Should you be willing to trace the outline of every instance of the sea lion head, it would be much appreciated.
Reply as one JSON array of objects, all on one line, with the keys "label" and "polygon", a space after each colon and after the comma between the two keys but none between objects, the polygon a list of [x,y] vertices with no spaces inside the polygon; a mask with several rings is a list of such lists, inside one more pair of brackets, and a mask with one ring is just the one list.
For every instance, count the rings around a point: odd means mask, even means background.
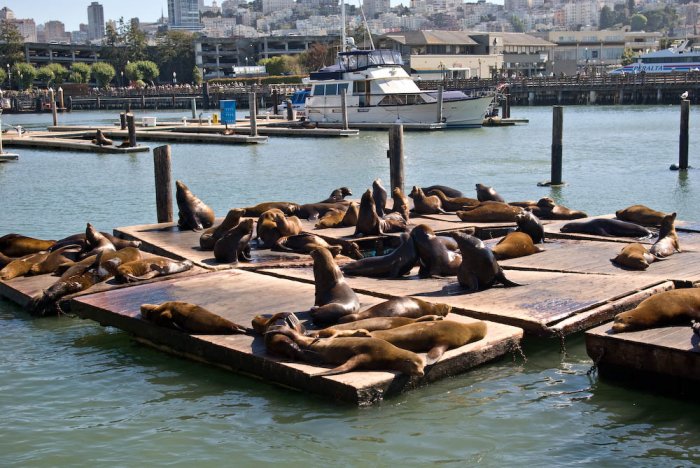
[{"label": "sea lion head", "polygon": [[324,291],[329,289],[339,282],[344,281],[343,275],[340,269],[336,264],[330,251],[324,247],[319,247],[311,252],[310,254],[314,262],[313,266],[314,280],[317,290],[322,290]]},{"label": "sea lion head", "polygon": [[434,314],[433,315],[444,317],[448,315],[451,312],[452,306],[447,304],[439,303],[438,304],[434,304],[433,310]]},{"label": "sea lion head", "polygon": [[142,304],[140,307],[140,312],[143,319],[151,321],[159,308],[159,304]]},{"label": "sea lion head", "polygon": [[670,214],[665,216],[664,217],[661,222],[658,238],[661,239],[667,236],[671,233],[675,231],[675,222],[677,214],[678,213],[674,212]]},{"label": "sea lion head", "polygon": [[612,328],[613,332],[617,333],[633,331],[645,328],[647,324],[647,320],[644,320],[644,315],[636,312],[636,308],[629,311],[620,313],[615,316]]},{"label": "sea lion head", "polygon": [[537,206],[544,209],[551,209],[555,207],[556,205],[553,199],[549,197],[544,197],[537,201]]},{"label": "sea lion head", "polygon": [[397,362],[397,370],[405,374],[412,376],[416,376],[420,377],[424,376],[424,368],[426,364],[425,359],[419,355],[415,354],[410,357],[407,356]]},{"label": "sea lion head", "polygon": [[409,195],[410,198],[414,198],[423,194],[423,192],[421,188],[417,186],[414,185]]},{"label": "sea lion head", "polygon": [[471,235],[464,232],[459,231],[450,233],[450,236],[457,241],[459,247],[462,252],[468,251],[481,250],[486,249],[484,242],[476,237]]}]

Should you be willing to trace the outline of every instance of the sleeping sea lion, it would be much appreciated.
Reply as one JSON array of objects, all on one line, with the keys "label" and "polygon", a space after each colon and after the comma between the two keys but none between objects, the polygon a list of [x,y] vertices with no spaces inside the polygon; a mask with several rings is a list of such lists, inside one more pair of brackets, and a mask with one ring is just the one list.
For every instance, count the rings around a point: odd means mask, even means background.
[{"label": "sleeping sea lion", "polygon": [[4,281],[8,281],[17,277],[24,276],[31,270],[32,266],[45,260],[49,255],[49,251],[44,251],[42,252],[34,253],[12,260],[0,270],[0,280]]},{"label": "sleeping sea lion", "polygon": [[275,208],[281,210],[286,215],[293,215],[299,209],[299,205],[297,203],[287,202],[263,202],[254,206],[242,208],[244,217],[257,217],[266,211]]},{"label": "sleeping sea lion", "polygon": [[343,201],[342,202],[328,203],[311,203],[300,205],[298,207],[292,215],[298,216],[299,218],[309,220],[317,220],[331,210],[347,210],[349,202]]},{"label": "sleeping sea lion", "polygon": [[191,192],[189,188],[181,181],[177,179],[176,184],[176,200],[178,208],[178,227],[182,230],[191,230],[198,231],[212,226],[215,219],[215,215],[213,210]]},{"label": "sleeping sea lion", "polygon": [[[69,245],[78,245],[81,249],[86,250],[88,242],[86,238],[86,233],[82,232],[68,236],[55,242],[49,249],[50,252]],[[121,239],[108,232],[103,231],[99,231],[100,234],[108,239],[114,246],[118,250],[129,247],[140,247],[141,241]]]},{"label": "sleeping sea lion", "polygon": [[635,270],[644,270],[648,268],[650,264],[656,260],[656,257],[648,251],[647,247],[639,243],[632,243],[623,247],[620,253],[613,259],[610,260],[615,264]]},{"label": "sleeping sea lion", "polygon": [[238,225],[243,214],[243,209],[230,209],[225,218],[219,225],[210,227],[204,231],[200,237],[200,246],[201,250],[212,251],[216,243],[224,233]]},{"label": "sleeping sea lion", "polygon": [[403,317],[376,317],[338,324],[319,330],[313,330],[306,333],[309,336],[323,338],[330,338],[344,336],[370,336],[368,332],[391,329],[418,322],[429,321],[443,320],[443,316],[432,315],[428,315],[417,318]]},{"label": "sleeping sea lion", "polygon": [[427,196],[420,187],[413,186],[412,190],[408,196],[413,199],[414,205],[413,211],[418,214],[444,214],[445,212],[438,197],[434,195]]},{"label": "sleeping sea lion", "polygon": [[161,304],[142,304],[140,310],[142,318],[157,325],[174,329],[193,334],[212,334],[217,335],[246,333],[245,327],[241,326],[202,307],[191,303],[176,301],[169,301]]},{"label": "sleeping sea lion", "polygon": [[320,325],[336,323],[343,316],[357,312],[360,307],[359,298],[346,282],[340,269],[335,263],[331,254],[328,249],[322,247],[310,252],[314,262],[313,268],[315,288],[315,299],[314,306],[309,310],[315,324]]},{"label": "sleeping sea lion", "polygon": [[529,210],[524,210],[519,213],[516,216],[517,231],[525,233],[529,235],[534,243],[545,243],[545,230],[539,219]]},{"label": "sleeping sea lion", "polygon": [[1,253],[9,257],[22,257],[31,254],[47,250],[55,243],[55,240],[46,240],[38,239],[14,233],[10,233],[0,237],[0,253]]},{"label": "sleeping sea lion", "polygon": [[449,197],[462,197],[464,196],[462,192],[456,189],[443,185],[431,185],[426,187],[422,187],[423,191],[427,194],[431,191],[436,189],[439,190]]},{"label": "sleeping sea lion", "polygon": [[401,245],[387,255],[361,258],[353,262],[344,264],[341,268],[343,273],[353,276],[384,277],[393,278],[398,278],[410,272],[419,259],[412,237],[406,233],[401,233]]},{"label": "sleeping sea lion", "polygon": [[646,226],[656,226],[660,225],[662,221],[667,214],[650,208],[644,205],[639,204],[637,205],[633,205],[624,209],[616,211],[616,217],[621,220],[630,222]]},{"label": "sleeping sea lion", "polygon": [[561,205],[557,205],[554,200],[548,197],[543,197],[537,202],[537,206],[532,209],[532,211],[539,219],[556,220],[565,220],[585,218],[589,216],[585,212],[577,210],[573,210]]},{"label": "sleeping sea lion", "polygon": [[679,244],[678,236],[675,229],[675,224],[676,214],[675,212],[664,217],[661,222],[658,240],[654,243],[650,249],[650,253],[656,257],[667,257],[677,252],[681,252]]},{"label": "sleeping sea lion", "polygon": [[432,303],[413,297],[396,297],[370,307],[360,312],[349,314],[342,317],[337,323],[345,323],[365,319],[377,317],[407,317],[416,319],[425,316],[434,315],[444,317],[451,311],[451,306],[446,304],[440,304]]},{"label": "sleeping sea lion", "polygon": [[296,235],[281,237],[272,245],[271,250],[275,251],[292,252],[305,254],[309,254],[314,250],[321,247],[328,249],[333,257],[336,257],[342,251],[342,247],[338,245],[331,246],[327,241],[320,237],[309,233],[301,233]]},{"label": "sleeping sea lion", "polygon": [[464,209],[457,211],[456,213],[460,220],[467,222],[479,222],[483,223],[492,222],[515,222],[518,214],[522,211],[522,208],[512,206],[502,202],[490,201],[484,201],[475,206],[465,206]]},{"label": "sleeping sea lion", "polygon": [[190,260],[178,261],[163,257],[151,257],[143,259],[131,261],[120,264],[117,268],[117,273],[116,278],[118,282],[127,283],[141,281],[186,271],[194,267]]},{"label": "sleeping sea lion", "polygon": [[247,218],[239,223],[237,226],[223,234],[219,240],[215,244],[213,251],[217,262],[236,264],[240,261],[251,261],[250,248],[249,244],[253,234],[253,226],[254,222],[252,218]]},{"label": "sleeping sea lion", "polygon": [[31,275],[36,275],[53,273],[60,269],[64,269],[73,264],[77,261],[80,249],[74,245],[68,245],[50,252],[45,259],[32,265],[28,273]]},{"label": "sleeping sea lion", "polygon": [[565,233],[579,233],[588,234],[611,237],[623,237],[648,238],[653,235],[649,230],[642,226],[632,223],[615,219],[600,218],[596,218],[588,221],[576,221],[565,224],[560,228],[560,232]]},{"label": "sleeping sea lion", "polygon": [[615,315],[612,331],[616,333],[654,328],[666,325],[685,322],[690,323],[691,319],[700,320],[700,288],[686,288],[660,292],[649,297],[644,300],[632,310]]},{"label": "sleeping sea lion", "polygon": [[305,334],[305,329],[294,313],[290,312],[281,312],[271,316],[267,315],[257,315],[252,320],[253,330],[263,337],[267,353],[285,357],[295,360],[304,360],[304,355],[298,344],[288,336],[282,333],[276,333],[275,330],[284,327],[289,327],[302,334]]},{"label": "sleeping sea lion", "polygon": [[477,206],[480,202],[476,199],[464,197],[449,197],[441,191],[437,189],[434,189],[429,192],[425,191],[426,195],[432,195],[437,196],[440,200],[442,209],[449,212],[454,212],[462,209],[466,206]]},{"label": "sleeping sea lion", "polygon": [[376,212],[379,217],[382,218],[386,215],[387,192],[381,184],[381,180],[382,179],[378,178],[373,181],[372,188],[372,195],[375,202]]},{"label": "sleeping sea lion", "polygon": [[491,187],[478,183],[476,185],[476,191],[478,202],[493,201],[506,203],[505,202],[504,198],[497,193],[496,190]]},{"label": "sleeping sea lion", "polygon": [[505,276],[503,270],[498,263],[492,251],[487,248],[483,241],[473,236],[459,232],[451,234],[458,243],[462,254],[462,261],[457,274],[458,283],[469,292],[474,292],[487,289],[498,283],[502,284],[506,287],[515,287],[520,285],[509,280]]},{"label": "sleeping sea lion", "polygon": [[352,195],[351,190],[347,187],[343,186],[332,191],[330,195],[327,199],[321,201],[318,203],[331,203],[344,202],[345,197]]},{"label": "sleeping sea lion", "polygon": [[497,260],[503,260],[531,255],[542,251],[541,249],[534,245],[532,238],[525,232],[510,232],[499,241],[492,249],[493,254]]},{"label": "sleeping sea lion", "polygon": [[14,257],[9,257],[5,255],[0,252],[0,268],[2,268],[17,258]]},{"label": "sleeping sea lion", "polygon": [[428,225],[420,224],[411,231],[410,235],[413,240],[420,263],[419,277],[423,278],[433,276],[447,276],[456,275],[462,260],[461,254],[452,250],[448,249],[446,243],[442,241]]}]

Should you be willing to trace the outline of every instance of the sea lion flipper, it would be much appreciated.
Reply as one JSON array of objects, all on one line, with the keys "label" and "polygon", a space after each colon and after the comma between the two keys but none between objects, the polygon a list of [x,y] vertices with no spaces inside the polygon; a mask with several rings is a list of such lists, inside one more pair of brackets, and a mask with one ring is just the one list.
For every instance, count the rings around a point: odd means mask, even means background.
[{"label": "sea lion flipper", "polygon": [[415,322],[419,322],[436,321],[443,320],[444,318],[443,316],[435,315],[426,315],[415,319]]},{"label": "sea lion flipper", "polygon": [[465,275],[460,279],[460,283],[463,288],[468,292],[475,292],[479,290],[479,284],[478,277],[474,273],[470,273]]},{"label": "sea lion flipper", "polygon": [[323,376],[327,376],[336,375],[348,372],[353,370],[368,360],[366,355],[356,355],[349,359],[343,364],[327,371],[315,374],[313,374],[313,377]]},{"label": "sea lion flipper", "polygon": [[522,286],[522,284],[516,283],[506,278],[504,273],[502,269],[497,273],[495,279],[506,287],[513,287]]},{"label": "sea lion flipper", "polygon": [[437,362],[444,353],[448,348],[448,345],[439,345],[441,346],[436,346],[431,349],[427,354],[426,365],[431,365]]}]

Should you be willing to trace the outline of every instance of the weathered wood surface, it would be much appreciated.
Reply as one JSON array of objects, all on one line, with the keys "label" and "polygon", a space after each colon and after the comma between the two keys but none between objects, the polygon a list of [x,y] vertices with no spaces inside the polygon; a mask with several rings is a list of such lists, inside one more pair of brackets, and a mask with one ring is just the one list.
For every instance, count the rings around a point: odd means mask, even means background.
[{"label": "weathered wood surface", "polygon": [[[626,333],[612,333],[611,322],[587,331],[585,335],[587,353],[597,364],[601,377],[611,377],[624,380],[628,384],[632,382],[639,383],[646,387],[662,387],[666,390],[682,391],[688,388],[697,389],[700,382],[700,338],[693,333],[689,325],[665,327]],[[695,399],[697,392],[691,393]]]},{"label": "weathered wood surface", "polygon": [[[181,280],[173,280],[84,296],[73,300],[72,309],[78,316],[95,320],[106,326],[113,326],[134,334],[140,339],[166,351],[262,378],[285,386],[312,392],[360,405],[372,404],[386,397],[443,377],[463,372],[470,368],[501,356],[513,348],[523,338],[521,329],[488,322],[488,333],[485,339],[447,352],[422,378],[412,378],[393,372],[354,372],[328,377],[312,377],[325,368],[276,358],[266,354],[262,338],[245,335],[214,336],[210,335],[190,335],[170,329],[158,327],[141,319],[139,309],[142,303],[160,303],[171,300],[191,302],[247,327],[256,314],[269,314],[286,311],[297,313],[302,320],[308,319],[307,311],[314,303],[314,286],[240,270],[228,270],[209,273]],[[380,302],[380,298],[361,295],[360,300],[364,307]],[[467,321],[471,319],[455,316],[449,319]]]},{"label": "weathered wood surface", "polygon": [[82,140],[63,138],[44,138],[25,135],[26,136],[10,138],[5,137],[3,141],[4,145],[10,147],[30,147],[55,150],[84,151],[89,152],[100,153],[121,154],[150,151],[149,146],[139,146],[127,148],[120,148],[114,145],[110,146],[102,146],[94,144],[89,140]]},{"label": "weathered wood surface", "polygon": [[[416,267],[409,276],[401,279],[389,279],[345,276],[346,281],[357,292],[387,298],[411,295],[431,302],[451,304],[455,313],[520,327],[533,334],[546,336],[556,333],[573,333],[610,319],[614,314],[633,306],[654,292],[673,288],[673,283],[648,277],[593,275],[512,270],[505,272],[509,280],[521,283],[520,287],[506,288],[500,285],[478,293],[465,293],[454,277],[418,279]],[[313,282],[313,272],[310,267],[297,268],[265,268],[258,271],[262,273],[309,282]]]}]

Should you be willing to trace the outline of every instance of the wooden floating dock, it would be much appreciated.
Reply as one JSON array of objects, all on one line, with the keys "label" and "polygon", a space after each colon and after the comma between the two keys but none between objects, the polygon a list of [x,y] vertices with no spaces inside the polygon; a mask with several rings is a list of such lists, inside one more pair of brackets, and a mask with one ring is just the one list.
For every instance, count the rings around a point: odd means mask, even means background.
[{"label": "wooden floating dock", "polygon": [[18,154],[10,153],[1,153],[0,156],[0,162],[3,162],[14,161],[18,160],[19,156]]},{"label": "wooden floating dock", "polygon": [[[427,368],[423,378],[412,378],[395,372],[377,371],[359,371],[325,377],[313,377],[326,368],[277,358],[266,353],[262,338],[245,335],[191,335],[154,325],[141,319],[139,309],[144,302],[157,303],[174,300],[195,303],[248,328],[254,315],[288,311],[297,313],[302,321],[308,319],[307,311],[314,303],[314,285],[238,270],[227,270],[179,280],[175,279],[83,296],[72,301],[71,310],[80,317],[94,320],[106,326],[113,326],[134,334],[138,340],[174,354],[209,363],[296,389],[325,395],[338,400],[360,405],[369,405],[380,401],[384,398],[442,378],[464,372],[471,368],[502,356],[516,347],[522,338],[522,329],[487,322],[488,333],[484,339],[446,352],[436,364]],[[360,294],[361,305],[365,307],[383,301],[379,298]],[[448,319],[467,322],[471,319],[448,315]]]},{"label": "wooden floating dock", "polygon": [[625,333],[612,333],[611,322],[588,331],[585,335],[587,353],[596,364],[601,378],[649,389],[660,390],[678,395],[684,395],[695,399],[700,388],[700,337],[695,335],[689,325],[664,327]]},{"label": "wooden floating dock", "polygon": [[149,146],[141,146],[121,148],[113,145],[107,146],[103,146],[94,144],[89,140],[85,140],[51,137],[45,137],[33,136],[30,132],[21,136],[7,137],[6,135],[3,140],[4,145],[10,147],[28,147],[55,150],[80,151],[98,153],[121,154],[125,154],[150,151]]}]

